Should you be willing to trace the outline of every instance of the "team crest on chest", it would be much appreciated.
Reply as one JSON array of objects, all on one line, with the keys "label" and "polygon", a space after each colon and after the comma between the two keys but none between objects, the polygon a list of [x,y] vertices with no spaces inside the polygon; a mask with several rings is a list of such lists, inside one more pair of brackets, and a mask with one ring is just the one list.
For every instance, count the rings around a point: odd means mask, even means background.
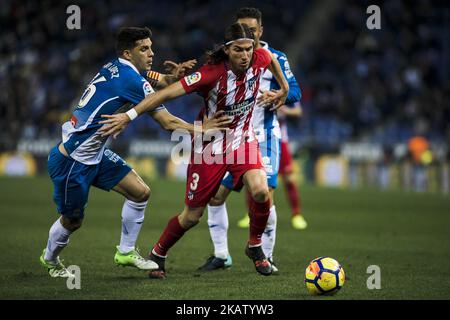
[{"label": "team crest on chest", "polygon": [[254,77],[248,80],[248,86],[249,90],[254,91],[257,78],[255,75]]}]

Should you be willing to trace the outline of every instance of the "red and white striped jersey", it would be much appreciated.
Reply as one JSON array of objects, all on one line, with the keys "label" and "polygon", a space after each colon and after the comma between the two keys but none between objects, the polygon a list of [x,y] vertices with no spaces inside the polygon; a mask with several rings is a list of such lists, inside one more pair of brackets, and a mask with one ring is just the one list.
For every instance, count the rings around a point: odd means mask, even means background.
[{"label": "red and white striped jersey", "polygon": [[[179,80],[187,93],[196,92],[200,94],[204,99],[205,104],[199,116],[198,120],[202,120],[205,113],[209,119],[217,112],[223,110],[226,115],[233,117],[233,120],[230,126],[230,132],[223,137],[215,137],[212,148],[213,154],[218,154],[225,153],[232,150],[236,150],[245,140],[250,141],[254,139],[254,133],[250,122],[253,110],[256,103],[261,77],[270,64],[272,59],[270,54],[266,49],[260,48],[254,50],[252,62],[246,73],[237,77],[226,62],[212,65],[210,64],[204,65],[196,72]],[[202,152],[197,149],[196,152]]]}]

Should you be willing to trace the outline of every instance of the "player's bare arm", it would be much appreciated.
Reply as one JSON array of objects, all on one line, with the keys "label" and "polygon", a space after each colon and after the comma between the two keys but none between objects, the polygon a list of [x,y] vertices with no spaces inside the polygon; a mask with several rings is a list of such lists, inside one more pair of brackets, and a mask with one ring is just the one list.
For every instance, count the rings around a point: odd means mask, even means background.
[{"label": "player's bare arm", "polygon": [[272,73],[280,86],[280,90],[274,90],[263,92],[261,96],[258,99],[258,103],[264,106],[268,106],[273,105],[269,110],[275,110],[281,107],[285,103],[289,90],[289,85],[282,72],[281,67],[277,59],[272,55],[272,59],[271,63],[268,68]]},{"label": "player's bare arm", "polygon": [[208,119],[205,114],[202,122],[202,126],[198,127],[193,124],[187,122],[171,114],[167,109],[164,109],[159,111],[151,113],[151,115],[155,121],[157,121],[165,130],[172,131],[177,129],[181,129],[189,131],[189,133],[194,134],[194,132],[202,132],[202,133],[219,130],[220,131],[226,130],[233,119],[224,114],[224,111],[220,111],[215,114],[212,118]]},{"label": "player's bare arm", "polygon": [[120,113],[112,115],[102,115],[102,117],[108,119],[98,122],[104,126],[98,130],[104,136],[102,137],[112,135],[115,139],[125,128],[129,122],[141,114],[148,112],[154,109],[165,102],[186,94],[185,90],[179,81],[153,94],[149,95],[133,108],[125,113]]},{"label": "player's bare arm", "polygon": [[288,117],[298,118],[302,116],[302,111],[301,104],[299,103],[294,105],[296,106],[294,107],[289,107],[285,105],[284,105],[278,109],[278,113]]},{"label": "player's bare arm", "polygon": [[168,60],[163,63],[166,68],[167,74],[163,74],[153,71],[147,72],[147,77],[148,79],[156,90],[161,90],[174,83],[186,75],[187,72],[191,70],[197,63],[197,59],[192,59],[181,63],[178,63]]}]

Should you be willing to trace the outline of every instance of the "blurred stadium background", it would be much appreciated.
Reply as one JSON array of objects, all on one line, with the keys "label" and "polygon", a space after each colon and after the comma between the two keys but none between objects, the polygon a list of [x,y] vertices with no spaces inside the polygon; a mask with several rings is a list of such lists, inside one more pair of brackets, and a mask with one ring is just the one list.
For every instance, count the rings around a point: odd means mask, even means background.
[{"label": "blurred stadium background", "polygon": [[[21,1],[5,0],[1,7],[0,79],[2,86],[0,93],[0,154],[0,175],[31,175],[45,172],[45,162],[48,150],[60,137],[60,125],[69,118],[70,111],[76,104],[85,86],[105,61],[114,57],[114,36],[119,27],[129,25],[149,26],[153,32],[155,57],[154,70],[164,71],[162,64],[165,59],[177,61],[201,57],[204,51],[220,41],[225,26],[232,22],[234,10],[243,5],[255,5],[263,11],[264,38],[274,47],[286,52],[302,90],[303,118],[289,122],[290,145],[296,157],[300,180],[312,183],[355,187],[364,186],[438,192],[449,192],[450,98],[450,12],[444,1],[387,1],[381,5],[382,30],[368,30],[366,25],[368,1],[226,1],[105,1]],[[171,147],[170,136],[148,117],[141,117],[111,146],[123,156],[128,156],[142,174],[152,177],[175,174],[184,170],[166,170]],[[201,105],[200,97],[189,96],[168,104],[170,111],[188,121],[193,121]],[[81,10],[81,30],[67,30],[66,25],[66,8],[71,4],[78,4]]]}]

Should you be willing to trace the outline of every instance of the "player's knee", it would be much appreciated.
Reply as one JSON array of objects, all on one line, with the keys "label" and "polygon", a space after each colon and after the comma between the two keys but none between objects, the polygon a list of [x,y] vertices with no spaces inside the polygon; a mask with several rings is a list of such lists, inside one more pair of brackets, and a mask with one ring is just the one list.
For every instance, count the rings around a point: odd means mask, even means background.
[{"label": "player's knee", "polygon": [[251,189],[251,195],[254,201],[259,202],[267,202],[265,201],[269,200],[269,191],[267,187],[265,186],[257,186]]},{"label": "player's knee", "polygon": [[146,185],[143,191],[142,198],[141,196],[141,201],[139,202],[143,202],[148,201],[148,198],[149,200],[151,194],[151,190],[149,186]]},{"label": "player's knee", "polygon": [[181,224],[183,228],[187,229],[191,228],[197,224],[198,224],[203,213],[203,211],[199,210],[194,210],[196,211],[186,212],[187,213],[181,215],[180,224]]},{"label": "player's knee", "polygon": [[184,225],[185,226],[188,228],[191,228],[198,224],[200,220],[200,217],[195,216],[193,217],[188,217],[183,221],[185,222]]},{"label": "player's knee", "polygon": [[146,202],[150,197],[151,192],[150,188],[146,185],[145,185],[136,196],[132,197],[129,200],[139,203]]},{"label": "player's knee", "polygon": [[63,227],[72,232],[73,232],[80,228],[83,220],[81,219],[67,218],[69,217],[62,216],[61,221],[61,225],[62,223]]}]

